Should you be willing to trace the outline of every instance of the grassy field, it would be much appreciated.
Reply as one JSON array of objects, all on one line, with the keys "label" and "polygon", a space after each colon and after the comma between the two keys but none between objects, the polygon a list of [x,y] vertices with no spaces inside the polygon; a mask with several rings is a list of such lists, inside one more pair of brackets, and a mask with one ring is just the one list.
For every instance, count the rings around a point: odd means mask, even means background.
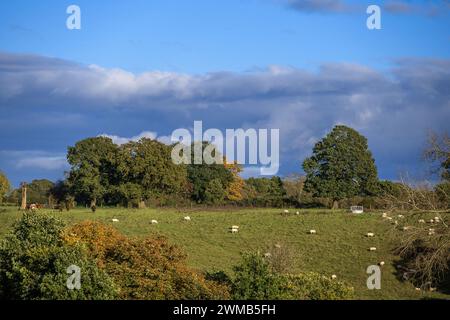
[{"label": "grassy field", "polygon": [[[264,249],[277,243],[291,248],[294,253],[294,271],[315,271],[327,275],[337,274],[339,280],[343,280],[355,288],[356,298],[361,299],[416,299],[432,297],[437,298],[449,298],[449,296],[438,293],[425,293],[417,290],[410,284],[397,279],[395,270],[396,258],[391,252],[394,245],[392,225],[380,217],[382,213],[370,213],[359,215],[352,215],[345,212],[325,210],[300,210],[300,215],[281,216],[279,209],[194,210],[156,209],[132,210],[128,209],[100,209],[94,214],[84,208],[61,213],[47,211],[52,215],[60,217],[69,224],[89,219],[101,221],[107,224],[112,224],[125,234],[138,237],[154,234],[166,235],[170,241],[183,247],[188,256],[188,265],[199,270],[222,270],[229,271],[240,259],[240,252],[248,250]],[[382,279],[381,290],[368,290],[366,286],[367,275],[366,268],[381,261],[385,261],[382,271]],[[12,225],[22,214],[14,208],[0,208],[0,239],[10,230]],[[229,233],[228,228],[232,225],[240,225],[240,231],[236,234]],[[317,235],[310,235],[306,232],[311,229],[317,230]],[[368,238],[364,235],[369,232],[374,232],[376,237]],[[189,222],[182,221],[187,214],[193,220]],[[370,252],[367,248],[375,246],[378,251]],[[152,219],[159,220],[157,225],[150,224]],[[112,218],[120,219],[114,224]]]}]

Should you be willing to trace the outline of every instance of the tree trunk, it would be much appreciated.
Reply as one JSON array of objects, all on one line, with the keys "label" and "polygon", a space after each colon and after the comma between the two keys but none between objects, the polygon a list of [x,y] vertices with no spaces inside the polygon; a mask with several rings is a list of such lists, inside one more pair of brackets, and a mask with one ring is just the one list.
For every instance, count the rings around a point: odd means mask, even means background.
[{"label": "tree trunk", "polygon": [[23,210],[25,210],[27,206],[27,190],[26,183],[24,183],[22,184],[21,201],[21,205],[20,209]]},{"label": "tree trunk", "polygon": [[337,200],[333,200],[332,209],[333,210],[339,209],[339,202]]},{"label": "tree trunk", "polygon": [[138,205],[139,210],[140,209],[142,209],[146,208],[146,206],[145,201],[141,200]]}]

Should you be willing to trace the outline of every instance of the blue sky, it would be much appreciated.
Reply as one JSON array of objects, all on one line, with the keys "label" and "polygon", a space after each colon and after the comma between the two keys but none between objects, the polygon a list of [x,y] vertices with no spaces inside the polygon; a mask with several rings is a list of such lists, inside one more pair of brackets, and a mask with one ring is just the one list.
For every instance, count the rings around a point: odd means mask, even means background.
[{"label": "blue sky", "polygon": [[[0,167],[16,186],[20,181],[46,177],[58,180],[66,168],[64,157],[67,146],[85,137],[106,134],[132,138],[148,131],[164,137],[179,127],[191,127],[194,120],[203,120],[206,127],[229,128],[281,128],[281,174],[300,171],[301,160],[310,153],[312,145],[337,123],[349,124],[367,136],[382,178],[395,179],[402,170],[418,174],[423,164],[420,158],[427,130],[448,131],[450,116],[450,18],[448,1],[255,0],[199,1],[53,1],[49,0],[0,2]],[[379,4],[382,9],[382,30],[367,30],[367,4]],[[81,7],[82,30],[66,29],[66,9],[71,3]]]}]

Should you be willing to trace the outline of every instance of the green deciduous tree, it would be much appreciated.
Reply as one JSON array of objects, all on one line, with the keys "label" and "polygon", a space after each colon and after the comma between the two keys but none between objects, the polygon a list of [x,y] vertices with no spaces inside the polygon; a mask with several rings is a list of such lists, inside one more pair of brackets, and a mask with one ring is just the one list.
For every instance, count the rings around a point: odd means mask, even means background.
[{"label": "green deciduous tree", "polygon": [[283,183],[280,177],[275,176],[270,178],[250,178],[245,181],[244,192],[244,202],[248,204],[260,206],[272,206],[279,207],[283,205],[284,197],[286,196],[286,192],[283,186]]},{"label": "green deciduous tree", "polygon": [[134,201],[136,197],[141,197],[141,200],[156,198],[163,195],[172,194],[180,195],[185,192],[187,185],[187,174],[185,165],[178,165],[173,162],[171,158],[171,147],[155,140],[144,138],[137,142],[130,142],[119,147],[117,171],[120,177],[120,189],[125,196],[127,201]]},{"label": "green deciduous tree", "polygon": [[[211,202],[212,198],[208,198],[206,191],[210,185],[211,181],[217,179],[221,184],[223,189],[226,190],[233,181],[234,179],[232,171],[227,168],[224,164],[207,164],[203,162],[200,164],[194,164],[194,152],[195,148],[193,143],[192,152],[191,164],[187,166],[188,179],[192,186],[192,200],[199,202]],[[210,145],[206,142],[202,143],[203,151]],[[215,149],[211,154],[215,158]],[[219,201],[224,198],[220,195],[220,197]],[[218,183],[214,183],[217,187]],[[210,192],[209,196],[211,196]]]},{"label": "green deciduous tree", "polygon": [[[27,203],[35,203],[44,204],[48,203],[48,197],[50,192],[54,185],[53,182],[46,179],[41,179],[37,180],[33,180],[31,183],[27,183]],[[9,197],[12,202],[17,203],[18,199],[21,199],[22,188],[18,188],[13,191]]]},{"label": "green deciduous tree", "polygon": [[9,181],[4,173],[0,171],[0,203],[2,203],[4,198],[6,195],[10,190],[11,186]]},{"label": "green deciduous tree", "polygon": [[353,129],[342,125],[338,125],[324,138],[315,144],[312,156],[304,160],[303,164],[303,168],[307,176],[305,183],[306,190],[311,192],[318,197],[326,197],[333,200],[333,207],[335,207],[338,200],[355,196],[362,196],[375,194],[378,190],[378,184],[377,171],[374,160],[371,153],[368,148],[367,139],[363,136]]},{"label": "green deciduous tree", "polygon": [[117,147],[110,138],[104,137],[96,137],[82,140],[76,143],[74,147],[69,147],[68,150],[67,158],[71,168],[68,179],[68,182],[77,199],[84,202],[90,202],[91,206],[96,204],[97,200],[100,199],[109,191],[111,182],[115,177],[115,164],[117,152]]},{"label": "green deciduous tree", "polygon": [[223,186],[221,181],[217,177],[209,182],[205,190],[205,200],[207,203],[214,204],[219,204],[223,202],[226,192],[226,191]]}]

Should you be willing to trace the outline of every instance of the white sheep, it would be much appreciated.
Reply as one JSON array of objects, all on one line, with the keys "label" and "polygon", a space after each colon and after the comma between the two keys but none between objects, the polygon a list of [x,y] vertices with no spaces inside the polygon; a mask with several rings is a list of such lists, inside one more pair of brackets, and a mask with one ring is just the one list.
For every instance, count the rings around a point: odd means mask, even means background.
[{"label": "white sheep", "polygon": [[423,219],[419,219],[418,222],[421,223],[425,223],[425,220]]},{"label": "white sheep", "polygon": [[158,224],[158,221],[156,220],[151,220],[151,224]]},{"label": "white sheep", "polygon": [[429,221],[430,223],[434,223],[434,219],[430,219]]},{"label": "white sheep", "polygon": [[266,258],[270,258],[271,257],[271,253],[269,252],[268,252],[264,254],[265,259]]},{"label": "white sheep", "polygon": [[404,226],[403,229],[405,231],[409,230],[412,228],[409,226]]},{"label": "white sheep", "polygon": [[383,262],[382,260],[380,263],[379,261],[379,266],[384,266],[385,264],[384,260]]},{"label": "white sheep", "polygon": [[239,229],[239,226],[235,225],[231,226],[231,229]]},{"label": "white sheep", "polygon": [[337,278],[337,275],[333,274],[331,277],[332,280],[333,278],[333,280]]},{"label": "white sheep", "polygon": [[300,212],[298,211],[297,210],[296,215],[300,215]]},{"label": "white sheep", "polygon": [[378,249],[375,247],[371,247],[367,250],[371,251],[375,251]]},{"label": "white sheep", "polygon": [[316,230],[312,229],[310,231],[309,229],[309,234],[316,234],[317,233]]},{"label": "white sheep", "polygon": [[367,237],[374,237],[374,233],[369,232],[369,233],[366,234]]},{"label": "white sheep", "polygon": [[232,228],[231,231],[231,233],[238,233],[239,230],[234,228]]},{"label": "white sheep", "polygon": [[418,287],[416,287],[415,289],[416,291],[420,291],[422,290]]},{"label": "white sheep", "polygon": [[400,214],[399,213],[398,218],[404,218],[404,216]]},{"label": "white sheep", "polygon": [[186,221],[191,221],[191,218],[189,216],[185,216],[184,219]]},{"label": "white sheep", "polygon": [[385,218],[387,217],[387,213],[385,211],[383,214],[382,212],[382,217]]},{"label": "white sheep", "polygon": [[285,209],[283,212],[286,214],[290,213],[288,212],[290,211]]},{"label": "white sheep", "polygon": [[392,220],[394,219],[391,217],[387,217],[386,219],[391,221]]},{"label": "white sheep", "polygon": [[119,220],[115,218],[114,219],[113,217],[112,222],[119,222]]}]

